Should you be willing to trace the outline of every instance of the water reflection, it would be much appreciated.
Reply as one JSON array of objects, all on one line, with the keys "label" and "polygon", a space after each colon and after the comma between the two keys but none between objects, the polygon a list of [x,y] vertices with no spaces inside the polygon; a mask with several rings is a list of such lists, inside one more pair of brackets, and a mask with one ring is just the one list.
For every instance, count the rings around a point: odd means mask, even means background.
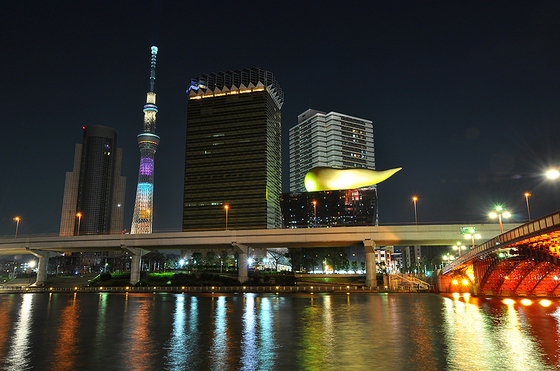
[{"label": "water reflection", "polygon": [[549,370],[556,369],[548,363],[539,343],[531,333],[529,324],[520,318],[520,313],[514,306],[515,301],[505,301],[510,305],[504,305],[496,300],[490,301],[482,299],[466,297],[464,302],[456,295],[454,300],[447,299],[442,310],[444,322],[443,326],[448,347],[448,364],[451,369],[485,370],[494,369],[504,369],[504,364],[508,370]]},{"label": "water reflection", "polygon": [[363,369],[396,370],[551,370],[559,368],[560,302],[552,298],[547,308],[538,299],[531,302],[518,300],[483,299],[469,296],[358,294],[307,294],[285,295],[263,294],[196,295],[180,294],[106,294],[0,295],[0,370],[70,370],[124,369],[129,370],[263,370],[286,369],[313,370]]},{"label": "water reflection", "polygon": [[29,339],[31,334],[33,301],[35,295],[23,294],[21,296],[23,297],[18,315],[13,327],[15,330],[9,342],[10,344],[9,350],[4,362],[6,370],[11,371],[27,370],[31,369],[30,361],[31,347],[29,343]]}]

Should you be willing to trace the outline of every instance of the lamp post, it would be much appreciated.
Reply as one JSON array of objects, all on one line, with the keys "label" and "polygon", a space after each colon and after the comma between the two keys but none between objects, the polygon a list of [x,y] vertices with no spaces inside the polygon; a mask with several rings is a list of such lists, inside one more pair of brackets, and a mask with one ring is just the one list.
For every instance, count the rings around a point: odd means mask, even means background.
[{"label": "lamp post", "polygon": [[415,224],[417,225],[417,202],[418,198],[415,196],[414,195],[412,199],[414,207]]},{"label": "lamp post", "polygon": [[14,217],[13,219],[16,223],[15,238],[17,238],[18,233],[19,223],[21,219],[19,216]]},{"label": "lamp post", "polygon": [[550,168],[546,173],[547,178],[552,179],[558,179],[560,176],[560,171],[556,168]]},{"label": "lamp post", "polygon": [[529,204],[529,196],[531,196],[532,195],[528,192],[527,192],[523,195],[525,196],[527,209],[529,221],[531,221],[530,211]]},{"label": "lamp post", "polygon": [[225,229],[227,232],[228,228],[228,215],[229,205],[226,204],[224,207],[225,211]]},{"label": "lamp post", "polygon": [[77,218],[78,216],[78,221],[77,236],[79,236],[81,221],[82,213],[80,212],[79,211],[76,215]]},{"label": "lamp post", "polygon": [[492,218],[494,218],[498,217],[500,228],[500,233],[503,234],[502,217],[507,218],[511,217],[511,214],[505,209],[500,205],[494,206],[494,210],[488,215]]},{"label": "lamp post", "polygon": [[314,213],[314,227],[317,227],[317,223],[316,210],[317,201],[315,200],[313,201]]},{"label": "lamp post", "polygon": [[457,242],[453,247],[454,250],[458,250],[458,255],[460,259],[461,255],[461,250],[467,249],[465,248],[467,247],[463,246],[461,242]]},{"label": "lamp post", "polygon": [[466,234],[465,233],[465,238],[471,238],[472,240],[472,247],[474,250],[475,246],[475,239],[479,239],[481,237],[480,235],[473,232],[474,233]]}]

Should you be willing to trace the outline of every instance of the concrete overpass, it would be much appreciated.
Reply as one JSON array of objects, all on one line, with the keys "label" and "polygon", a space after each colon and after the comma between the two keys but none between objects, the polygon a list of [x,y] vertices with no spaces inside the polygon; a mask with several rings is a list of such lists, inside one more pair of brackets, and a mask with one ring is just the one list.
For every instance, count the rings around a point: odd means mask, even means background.
[{"label": "concrete overpass", "polygon": [[[244,230],[218,231],[176,232],[165,233],[97,235],[9,238],[0,240],[0,255],[33,254],[39,258],[37,285],[43,285],[46,279],[46,270],[48,258],[60,253],[126,250],[132,253],[131,284],[138,283],[142,256],[151,250],[183,250],[234,249],[239,255],[239,281],[244,282],[248,279],[247,268],[247,255],[250,248],[280,248],[346,247],[361,245],[365,247],[366,267],[366,286],[370,287],[376,285],[374,250],[376,246],[398,245],[452,245],[462,239],[460,228],[466,226],[475,226],[478,234],[485,238],[491,238],[499,232],[498,224],[451,224],[445,225],[383,226],[318,228]],[[514,228],[518,224],[506,224],[505,228]]]}]

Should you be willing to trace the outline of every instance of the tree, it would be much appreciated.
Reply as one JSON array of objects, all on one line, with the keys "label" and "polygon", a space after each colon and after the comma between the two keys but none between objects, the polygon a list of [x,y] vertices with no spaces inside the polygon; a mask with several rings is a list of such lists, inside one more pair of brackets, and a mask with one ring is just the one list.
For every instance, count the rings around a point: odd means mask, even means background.
[{"label": "tree", "polygon": [[227,250],[222,250],[220,253],[220,258],[221,266],[226,266],[226,269],[228,266],[229,254]]},{"label": "tree", "polygon": [[366,265],[365,262],[362,261],[360,264],[362,272],[363,270],[363,273],[366,269]]},{"label": "tree", "polygon": [[193,265],[198,266],[203,264],[203,256],[201,252],[196,252],[192,254],[192,257]]},{"label": "tree", "polygon": [[211,251],[208,251],[206,255],[206,264],[209,266],[215,266],[216,264],[217,256],[215,252]]},{"label": "tree", "polygon": [[358,262],[356,261],[352,261],[351,264],[352,269],[356,275],[358,268]]},{"label": "tree", "polygon": [[342,265],[342,269],[346,272],[348,272],[350,269],[350,265],[351,265],[349,260],[347,258],[343,260]]},{"label": "tree", "polygon": [[303,252],[301,248],[289,248],[287,252],[285,253],[285,257],[287,258],[291,265],[294,272],[302,269],[304,259],[303,258]]}]

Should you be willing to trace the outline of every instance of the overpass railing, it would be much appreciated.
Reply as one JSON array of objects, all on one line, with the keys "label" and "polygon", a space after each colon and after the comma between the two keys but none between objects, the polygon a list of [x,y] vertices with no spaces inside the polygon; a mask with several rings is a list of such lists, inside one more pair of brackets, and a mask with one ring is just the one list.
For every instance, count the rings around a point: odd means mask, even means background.
[{"label": "overpass railing", "polygon": [[470,250],[461,257],[450,263],[443,269],[442,274],[446,274],[463,264],[473,259],[486,254],[494,250],[502,248],[506,248],[513,243],[523,239],[554,230],[560,229],[560,210],[540,218],[522,225],[497,236]]},{"label": "overpass railing", "polygon": [[413,288],[390,290],[383,287],[350,286],[346,285],[330,286],[221,286],[163,286],[123,287],[75,287],[71,288],[14,286],[4,286],[0,285],[0,293],[126,293],[212,293],[210,294],[219,293],[324,293],[331,292],[346,293],[367,292],[371,293],[394,292],[417,292],[417,293],[430,291],[420,288]]}]

